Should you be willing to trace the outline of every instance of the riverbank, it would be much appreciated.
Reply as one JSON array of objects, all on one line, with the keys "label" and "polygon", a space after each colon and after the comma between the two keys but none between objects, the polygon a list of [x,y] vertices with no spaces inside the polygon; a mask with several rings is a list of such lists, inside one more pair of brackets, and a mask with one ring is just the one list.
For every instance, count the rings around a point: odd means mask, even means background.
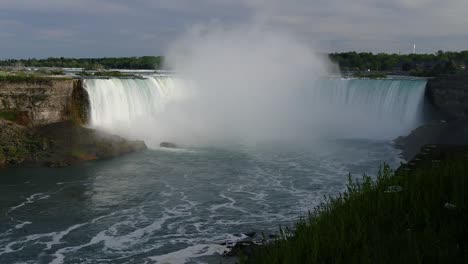
[{"label": "riverbank", "polygon": [[466,196],[468,185],[466,178],[468,170],[468,146],[429,145],[423,148],[419,154],[410,162],[401,166],[395,172],[385,166],[381,169],[376,182],[366,176],[358,181],[350,179],[346,193],[329,199],[296,225],[293,231],[281,229],[281,238],[265,246],[255,248],[253,253],[246,262],[251,263],[464,263],[468,258],[468,212]]},{"label": "riverbank", "polygon": [[141,141],[132,141],[126,140],[118,136],[108,134],[80,126],[71,121],[61,122],[34,127],[26,127],[10,121],[0,119],[0,167],[32,167],[36,166],[63,167],[85,161],[111,158],[125,154],[146,149],[146,145]]}]

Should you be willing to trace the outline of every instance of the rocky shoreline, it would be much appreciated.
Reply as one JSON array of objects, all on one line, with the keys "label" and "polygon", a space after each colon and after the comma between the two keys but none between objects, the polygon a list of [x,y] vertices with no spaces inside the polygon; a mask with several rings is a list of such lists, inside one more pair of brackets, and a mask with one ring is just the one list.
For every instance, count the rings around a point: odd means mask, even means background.
[{"label": "rocky shoreline", "polygon": [[75,164],[84,161],[107,159],[138,151],[145,150],[147,147],[143,141],[130,141],[118,136],[108,134],[78,125],[73,122],[69,121],[55,123],[34,127],[23,126],[13,122],[0,119],[0,167],[34,167],[38,166],[57,167],[63,167]]},{"label": "rocky shoreline", "polygon": [[468,121],[464,119],[449,122],[445,121],[432,122],[421,126],[412,131],[409,135],[400,137],[394,140],[395,146],[402,151],[401,155],[406,161],[412,160],[421,150],[425,145],[446,145],[450,146],[463,145],[468,145]]}]

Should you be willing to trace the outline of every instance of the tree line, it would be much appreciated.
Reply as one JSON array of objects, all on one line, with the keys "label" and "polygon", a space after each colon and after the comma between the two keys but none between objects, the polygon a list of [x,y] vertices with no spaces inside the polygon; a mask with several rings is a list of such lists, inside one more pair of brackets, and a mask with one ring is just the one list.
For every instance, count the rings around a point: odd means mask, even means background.
[{"label": "tree line", "polygon": [[49,67],[72,68],[82,68],[86,70],[118,69],[162,69],[164,58],[161,56],[145,56],[141,57],[132,57],[110,58],[66,58],[62,57],[58,58],[36,59],[35,58],[29,59],[10,59],[0,60],[0,67]]},{"label": "tree line", "polygon": [[337,63],[342,71],[366,71],[399,72],[405,72],[411,75],[422,76],[436,76],[442,74],[454,74],[463,71],[468,65],[468,50],[457,52],[449,52],[439,51],[434,54],[391,54],[381,53],[375,54],[367,52],[363,52],[359,53],[355,52],[331,53],[329,57],[333,62]]},{"label": "tree line", "polygon": [[[433,54],[396,54],[361,52],[345,52],[328,54],[330,60],[338,64],[341,70],[345,72],[349,71],[358,72],[366,71],[397,72],[406,73],[411,75],[424,76],[434,76],[442,74],[451,74],[463,71],[468,62],[468,50],[459,52],[439,51]],[[62,57],[58,58],[36,59],[10,59],[0,60],[0,67],[51,67],[74,68],[83,68],[87,70],[118,69],[152,69],[159,70],[164,68],[164,56],[144,56],[142,57],[102,58],[66,58]]]}]

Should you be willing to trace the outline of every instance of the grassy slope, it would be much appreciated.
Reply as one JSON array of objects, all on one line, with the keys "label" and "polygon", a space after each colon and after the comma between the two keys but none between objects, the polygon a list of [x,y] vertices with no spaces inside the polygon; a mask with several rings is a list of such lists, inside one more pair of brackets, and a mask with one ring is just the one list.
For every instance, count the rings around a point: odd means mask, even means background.
[{"label": "grassy slope", "polygon": [[5,82],[16,83],[31,82],[38,83],[42,83],[46,84],[54,80],[68,80],[71,78],[63,77],[58,77],[39,74],[35,74],[20,72],[13,74],[2,72],[0,72],[0,81]]},{"label": "grassy slope", "polygon": [[426,147],[420,155],[409,165],[403,166],[395,172],[384,166],[375,182],[366,176],[360,183],[350,180],[347,192],[337,198],[330,199],[308,217],[297,224],[294,232],[283,231],[283,238],[268,246],[262,247],[247,261],[253,263],[466,263],[468,259],[468,198],[466,194],[468,190],[468,147],[440,147],[434,148]]}]

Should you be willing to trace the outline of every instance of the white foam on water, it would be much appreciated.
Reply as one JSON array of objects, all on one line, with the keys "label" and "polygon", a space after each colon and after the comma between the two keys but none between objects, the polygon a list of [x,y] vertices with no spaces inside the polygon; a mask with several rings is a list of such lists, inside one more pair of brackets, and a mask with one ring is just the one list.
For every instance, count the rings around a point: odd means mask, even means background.
[{"label": "white foam on water", "polygon": [[46,249],[48,250],[52,248],[53,245],[61,244],[62,239],[72,231],[81,227],[87,224],[88,223],[84,223],[80,224],[74,225],[63,231],[59,232],[54,232],[49,234],[43,235],[45,236],[49,236],[53,239],[51,241],[44,243],[46,245]]},{"label": "white foam on water", "polygon": [[249,214],[249,212],[242,208],[235,205],[236,203],[235,199],[232,198],[227,196],[224,194],[220,194],[219,196],[229,201],[230,202],[219,204],[211,205],[208,209],[210,212],[215,213],[216,213],[216,211],[222,208],[225,208],[233,210],[238,211],[245,214]]},{"label": "white foam on water", "polygon": [[91,241],[92,245],[103,241],[106,248],[117,250],[124,250],[130,248],[136,244],[143,243],[150,238],[143,239],[144,237],[152,234],[156,231],[159,230],[166,221],[172,217],[167,215],[163,215],[163,216],[149,225],[145,227],[137,229],[127,234],[123,235],[116,235],[117,231],[117,227],[124,225],[130,226],[134,224],[131,222],[126,222],[118,223],[114,225],[106,231],[101,232],[95,237]]},{"label": "white foam on water", "polygon": [[181,250],[162,255],[150,257],[148,258],[159,264],[168,264],[185,263],[190,260],[196,258],[207,256],[216,255],[216,254],[220,255],[230,250],[225,246],[214,244],[200,244],[198,245],[190,246]]},{"label": "white foam on water", "polygon": [[42,193],[36,193],[26,198],[26,201],[16,206],[10,208],[8,212],[9,213],[22,207],[35,202],[36,201],[46,199],[50,197],[48,194]]},{"label": "white foam on water", "polygon": [[[42,234],[35,234],[26,236],[24,239],[8,243],[0,252],[0,255],[21,251],[25,246],[29,242],[34,242],[34,244],[43,244],[47,247],[44,249],[49,250],[54,246],[62,243],[62,239],[72,231],[81,227],[87,224],[87,223],[80,224],[74,225],[70,227],[63,231],[54,232]],[[16,246],[21,246],[17,249],[13,249],[13,247],[18,247]],[[50,240],[44,243],[44,241],[42,241],[46,239]]]},{"label": "white foam on water", "polygon": [[178,153],[192,153],[197,154],[201,151],[191,149],[181,148],[170,148],[160,147],[158,148],[153,148],[161,151],[171,152]]},{"label": "white foam on water", "polygon": [[[64,263],[66,255],[77,251],[83,248],[101,243],[105,246],[103,250],[121,251],[123,253],[137,244],[142,244],[146,243],[154,232],[160,229],[165,222],[171,218],[171,216],[164,214],[161,218],[142,228],[138,228],[124,235],[118,235],[118,228],[122,226],[134,227],[136,219],[116,223],[107,229],[100,232],[91,238],[91,240],[87,243],[75,246],[61,248],[54,253],[54,260],[49,264],[60,264]],[[140,221],[148,218],[144,217]]]},{"label": "white foam on water", "polygon": [[15,224],[15,229],[20,229],[27,225],[33,224],[31,223],[33,222],[25,221],[21,223],[20,223],[16,225]]}]

